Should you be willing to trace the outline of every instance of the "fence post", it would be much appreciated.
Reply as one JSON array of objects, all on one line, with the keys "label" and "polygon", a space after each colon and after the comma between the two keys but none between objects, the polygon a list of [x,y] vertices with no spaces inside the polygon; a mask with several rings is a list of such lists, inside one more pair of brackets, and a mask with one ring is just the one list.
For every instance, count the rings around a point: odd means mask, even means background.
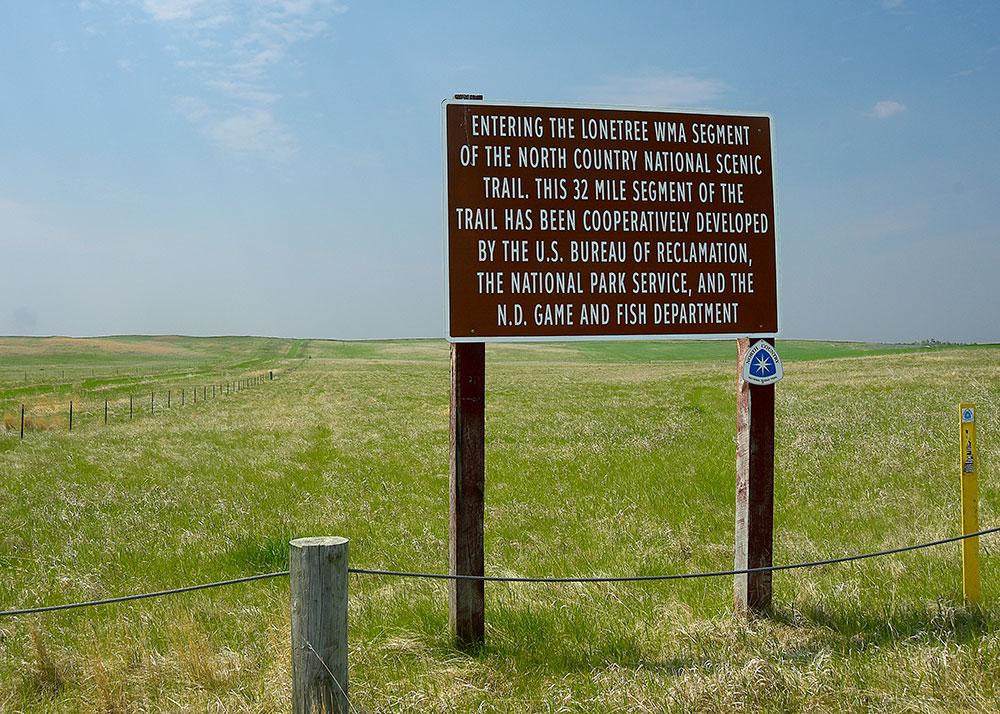
[{"label": "fence post", "polygon": [[108,417],[108,401],[106,398],[105,402],[104,419],[104,425],[107,425]]},{"label": "fence post", "polygon": [[72,432],[73,418],[73,403],[72,399],[69,403],[69,431]]},{"label": "fence post", "polygon": [[[763,386],[746,383],[742,377],[742,364],[747,351],[758,341],[741,337],[738,341],[737,378],[737,425],[735,569],[739,570],[772,566],[773,548],[774,417],[774,384]],[[763,615],[769,611],[772,595],[772,575],[770,571],[736,575],[734,579],[735,612],[742,614]],[[773,339],[767,337],[766,341],[773,345]]]},{"label": "fence post", "polygon": [[130,420],[132,419],[133,415],[133,395],[130,394]]},{"label": "fence post", "polygon": [[21,414],[20,435],[20,439],[23,440],[24,430],[24,415],[25,409],[23,403],[21,406]]},{"label": "fence post", "polygon": [[151,392],[151,414],[154,414],[154,396],[155,392]]},{"label": "fence post", "polygon": [[311,537],[290,541],[290,585],[293,705],[293,714],[333,713],[348,714],[347,646],[348,572],[348,540],[340,537]]}]

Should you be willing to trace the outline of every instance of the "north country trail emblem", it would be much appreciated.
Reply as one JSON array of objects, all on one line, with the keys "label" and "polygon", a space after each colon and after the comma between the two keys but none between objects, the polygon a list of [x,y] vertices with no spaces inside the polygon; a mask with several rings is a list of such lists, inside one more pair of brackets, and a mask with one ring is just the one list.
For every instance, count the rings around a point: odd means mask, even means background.
[{"label": "north country trail emblem", "polygon": [[748,351],[743,361],[742,370],[743,380],[751,384],[763,386],[773,384],[783,378],[783,371],[781,361],[774,347],[762,340],[755,343]]}]

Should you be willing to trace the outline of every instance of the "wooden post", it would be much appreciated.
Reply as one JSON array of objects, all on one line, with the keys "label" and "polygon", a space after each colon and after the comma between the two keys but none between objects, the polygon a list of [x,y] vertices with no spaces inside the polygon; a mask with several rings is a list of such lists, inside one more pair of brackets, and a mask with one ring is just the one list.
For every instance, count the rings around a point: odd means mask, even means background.
[{"label": "wooden post", "polygon": [[349,714],[348,691],[348,616],[348,540],[340,537],[316,537],[292,540],[290,544],[290,576],[293,714]]},{"label": "wooden post", "polygon": [[168,388],[167,399],[167,407],[170,408],[171,404],[171,394],[172,390]]},{"label": "wooden post", "polygon": [[69,403],[69,431],[72,432],[73,418],[73,403],[72,399]]},{"label": "wooden post", "polygon": [[[760,386],[744,382],[742,375],[743,360],[749,348],[759,340],[738,339],[737,379],[737,442],[735,570],[772,566],[773,534],[774,398],[774,385]],[[772,588],[771,572],[735,575],[735,610],[741,614],[765,614],[770,607]]]},{"label": "wooden post", "polygon": [[20,435],[20,439],[23,440],[24,430],[24,417],[25,409],[23,403],[21,406],[21,412]]},{"label": "wooden post", "polygon": [[185,391],[186,390],[182,389],[182,407],[184,406],[185,398]]},{"label": "wooden post", "polygon": [[151,414],[155,414],[154,407],[154,396],[155,392],[151,392]]},{"label": "wooden post", "polygon": [[104,419],[104,425],[107,425],[108,417],[108,401],[106,398],[105,402]]},{"label": "wooden post", "polygon": [[133,397],[130,393],[130,420],[132,419],[133,415]]},{"label": "wooden post", "polygon": [[[449,573],[459,575],[484,575],[484,427],[485,343],[453,343],[451,349],[450,451]],[[483,643],[485,634],[484,581],[450,580],[449,585],[449,620],[453,635],[460,645]]]}]

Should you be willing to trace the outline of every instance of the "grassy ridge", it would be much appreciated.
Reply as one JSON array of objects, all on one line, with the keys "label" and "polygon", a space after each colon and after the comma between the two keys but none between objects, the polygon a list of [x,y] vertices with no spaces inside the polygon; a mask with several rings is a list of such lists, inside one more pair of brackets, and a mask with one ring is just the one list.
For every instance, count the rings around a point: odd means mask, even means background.
[{"label": "grassy ridge", "polygon": [[[272,363],[283,370],[275,382],[185,411],[104,429],[39,433],[22,443],[0,433],[0,460],[8,494],[0,505],[0,608],[59,603],[285,569],[290,537],[336,533],[350,538],[353,565],[441,572],[447,568],[448,346],[437,341],[354,343],[309,340],[291,361],[287,342]],[[996,540],[982,539],[985,608],[978,615],[959,606],[961,573],[955,546],[851,565],[775,574],[775,617],[743,627],[731,618],[732,579],[623,586],[489,586],[487,596],[488,644],[473,656],[450,647],[444,585],[358,576],[351,580],[351,688],[361,711],[987,711],[996,709],[1000,664]],[[659,573],[729,568],[733,562],[734,345],[689,343],[684,358],[666,362],[672,348],[636,343],[577,343],[568,345],[491,345],[487,351],[487,571],[493,574],[553,575]],[[779,343],[787,373],[776,394],[776,562],[786,562],[897,546],[954,534],[958,523],[956,410],[960,400],[980,404],[981,522],[996,524],[1000,351],[996,347],[872,354],[853,347]],[[289,700],[287,582],[269,581],[133,604],[0,621],[0,711],[286,711]],[[261,358],[255,344],[228,365]]]}]

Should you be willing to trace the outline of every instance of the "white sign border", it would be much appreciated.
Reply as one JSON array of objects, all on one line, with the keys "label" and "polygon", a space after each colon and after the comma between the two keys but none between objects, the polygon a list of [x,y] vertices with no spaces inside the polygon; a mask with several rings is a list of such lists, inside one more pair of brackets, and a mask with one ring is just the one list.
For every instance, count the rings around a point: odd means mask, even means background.
[{"label": "white sign border", "polygon": [[[773,116],[768,113],[713,110],[708,109],[566,103],[548,103],[524,101],[506,101],[446,98],[441,103],[442,200],[444,291],[444,332],[446,340],[451,343],[506,342],[512,343],[543,342],[647,341],[674,340],[722,340],[743,338],[776,338],[781,336],[782,329],[780,237],[777,181],[776,176],[775,130]],[[772,191],[774,215],[775,280],[777,330],[773,332],[747,333],[608,335],[579,335],[565,336],[547,335],[517,336],[455,337],[450,334],[450,282],[449,278],[450,240],[448,204],[447,110],[450,105],[514,107],[523,108],[632,111],[765,118],[769,119]]]}]

